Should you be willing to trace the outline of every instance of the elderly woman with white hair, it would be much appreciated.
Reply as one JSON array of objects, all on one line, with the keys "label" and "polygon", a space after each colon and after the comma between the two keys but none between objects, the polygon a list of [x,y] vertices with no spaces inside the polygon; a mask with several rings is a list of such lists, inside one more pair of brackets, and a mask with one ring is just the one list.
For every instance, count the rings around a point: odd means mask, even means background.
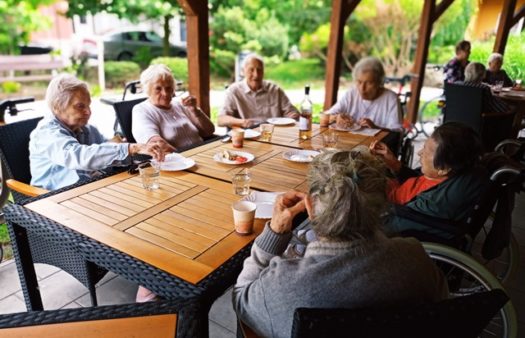
[{"label": "elderly woman with white hair", "polygon": [[148,154],[159,160],[164,160],[164,155],[159,146],[153,145],[108,142],[96,128],[88,124],[91,113],[90,105],[91,99],[87,84],[68,74],[63,74],[54,78],[49,84],[46,94],[46,100],[52,114],[42,120],[31,134],[29,146],[30,156],[31,185],[50,190],[58,189],[95,176],[108,167],[131,164],[131,156],[137,154]]},{"label": "elderly woman with white hair", "polygon": [[373,57],[367,57],[360,60],[356,65],[353,72],[354,85],[339,99],[337,103],[328,110],[326,114],[334,115],[338,114],[337,119],[337,125],[341,128],[349,127],[356,123],[363,127],[396,130],[402,130],[402,116],[399,101],[396,94],[383,86],[385,74],[383,66],[377,58]]},{"label": "elderly woman with white hair", "polygon": [[482,82],[485,76],[486,70],[483,64],[476,62],[471,62],[465,69],[465,81],[460,83],[467,86],[481,88],[483,92],[482,97],[482,111],[485,113],[505,113],[509,111],[509,106],[504,102],[500,98],[493,96],[489,86]]},{"label": "elderly woman with white hair", "polygon": [[140,80],[143,90],[149,96],[147,100],[135,106],[132,113],[132,132],[135,139],[139,142],[150,144],[159,144],[165,152],[171,152],[190,147],[203,142],[203,138],[211,136],[214,132],[214,126],[207,115],[196,105],[196,98],[190,95],[179,100],[174,98],[175,88],[175,80],[170,69],[162,63],[150,66],[141,73]]},{"label": "elderly woman with white hair", "polygon": [[502,82],[504,87],[509,87],[513,86],[513,82],[504,70],[500,68],[503,66],[503,55],[498,53],[492,53],[488,59],[488,68],[485,75],[484,82],[490,85],[494,85],[498,83],[498,82]]},{"label": "elderly woman with white hair", "polygon": [[[405,303],[431,302],[446,298],[448,293],[447,285],[442,273],[433,263],[417,240],[410,238],[387,238],[380,230],[380,216],[386,205],[386,169],[383,163],[364,148],[350,151],[322,153],[313,160],[308,174],[309,194],[292,191],[278,197],[274,209],[273,216],[255,242],[233,289],[233,304],[239,318],[262,337],[289,337],[292,326],[293,313],[296,308],[356,308],[382,306],[398,302]],[[307,209],[317,240],[308,244],[303,258],[286,258],[282,255],[292,236],[292,221],[294,216]]]}]

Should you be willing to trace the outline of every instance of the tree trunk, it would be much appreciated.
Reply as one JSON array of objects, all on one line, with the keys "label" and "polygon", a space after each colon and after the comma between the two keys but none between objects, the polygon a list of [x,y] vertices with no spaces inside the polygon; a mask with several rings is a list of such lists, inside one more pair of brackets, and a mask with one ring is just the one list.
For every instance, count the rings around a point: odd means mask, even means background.
[{"label": "tree trunk", "polygon": [[163,56],[170,56],[170,45],[169,41],[170,35],[170,26],[169,24],[172,17],[171,15],[167,15],[165,16],[164,17],[164,28],[163,47]]}]

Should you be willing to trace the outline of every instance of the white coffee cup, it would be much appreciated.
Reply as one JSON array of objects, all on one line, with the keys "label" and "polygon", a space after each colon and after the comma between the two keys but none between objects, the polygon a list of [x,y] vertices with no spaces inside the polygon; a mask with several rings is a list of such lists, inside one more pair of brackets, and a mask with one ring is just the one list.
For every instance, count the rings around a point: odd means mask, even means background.
[{"label": "white coffee cup", "polygon": [[240,201],[232,203],[232,206],[235,230],[238,234],[243,235],[248,235],[253,232],[253,228],[256,209],[256,204],[252,202],[248,201]]}]

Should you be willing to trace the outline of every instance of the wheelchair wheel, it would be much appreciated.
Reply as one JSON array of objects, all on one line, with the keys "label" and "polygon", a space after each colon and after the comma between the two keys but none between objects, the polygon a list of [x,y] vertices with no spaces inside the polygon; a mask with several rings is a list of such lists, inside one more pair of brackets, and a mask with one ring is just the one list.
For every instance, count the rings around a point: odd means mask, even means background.
[{"label": "wheelchair wheel", "polygon": [[[503,250],[502,254],[498,257],[492,260],[484,262],[485,267],[493,273],[504,286],[511,280],[515,277],[520,259],[519,245],[514,235],[511,232],[511,236],[509,246]],[[475,257],[482,261],[484,261],[480,254],[478,258],[477,255]]]},{"label": "wheelchair wheel", "polygon": [[[450,294],[452,297],[457,296],[461,296],[496,289],[505,289],[494,275],[472,257],[459,250],[440,244],[424,242],[423,246],[426,252],[443,271],[449,283]],[[492,320],[479,337],[498,337],[513,338],[517,337],[517,318],[516,313],[511,301],[509,301]]]}]

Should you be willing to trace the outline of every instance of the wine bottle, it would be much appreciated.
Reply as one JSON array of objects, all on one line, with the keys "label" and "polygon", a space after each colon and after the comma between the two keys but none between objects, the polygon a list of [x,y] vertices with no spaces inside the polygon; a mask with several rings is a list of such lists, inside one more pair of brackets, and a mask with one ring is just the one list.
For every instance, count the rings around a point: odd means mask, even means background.
[{"label": "wine bottle", "polygon": [[310,86],[306,84],[305,89],[305,96],[301,104],[300,109],[299,132],[299,138],[303,140],[308,139],[312,137],[312,103],[309,98]]}]

